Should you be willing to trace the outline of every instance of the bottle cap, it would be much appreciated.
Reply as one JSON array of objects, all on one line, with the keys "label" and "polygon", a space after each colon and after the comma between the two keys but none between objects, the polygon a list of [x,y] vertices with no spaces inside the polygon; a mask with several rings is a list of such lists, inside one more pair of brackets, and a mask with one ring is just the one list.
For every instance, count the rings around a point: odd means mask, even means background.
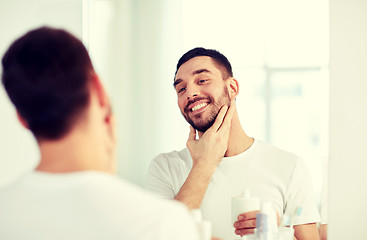
[{"label": "bottle cap", "polygon": [[195,221],[200,222],[202,221],[202,214],[200,209],[192,209],[191,212],[191,214]]},{"label": "bottle cap", "polygon": [[241,193],[241,196],[244,198],[250,198],[250,192],[248,188],[244,189],[243,189]]}]

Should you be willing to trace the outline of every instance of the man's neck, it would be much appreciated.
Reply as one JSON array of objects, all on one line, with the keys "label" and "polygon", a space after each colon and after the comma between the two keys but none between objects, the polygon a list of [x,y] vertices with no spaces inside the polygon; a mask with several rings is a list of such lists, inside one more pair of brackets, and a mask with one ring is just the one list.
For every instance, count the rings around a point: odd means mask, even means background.
[{"label": "man's neck", "polygon": [[[232,121],[229,136],[228,147],[226,152],[224,156],[227,157],[235,156],[247,150],[253,144],[254,140],[254,139],[248,136],[247,135],[243,129],[240,122],[237,111],[236,113],[235,111]],[[201,137],[203,133],[199,131],[199,137]]]},{"label": "man's neck", "polygon": [[235,112],[232,121],[229,136],[228,147],[224,157],[228,157],[235,156],[246,151],[249,147],[250,148],[254,141],[254,139],[248,136],[243,129],[239,120],[239,118],[237,112]]},{"label": "man's neck", "polygon": [[40,141],[39,143],[41,158],[40,162],[36,169],[38,171],[57,173],[63,173],[90,170],[103,171],[107,171],[101,160],[103,156],[100,152],[100,149],[92,139],[83,133],[74,132],[69,134],[61,139],[52,141],[46,140]]}]

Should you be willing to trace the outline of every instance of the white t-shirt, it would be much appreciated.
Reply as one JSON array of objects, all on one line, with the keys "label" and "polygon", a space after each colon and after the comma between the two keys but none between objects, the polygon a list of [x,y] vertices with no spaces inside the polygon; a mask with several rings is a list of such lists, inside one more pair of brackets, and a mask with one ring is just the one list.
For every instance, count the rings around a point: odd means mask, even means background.
[{"label": "white t-shirt", "polygon": [[[262,141],[255,140],[252,146],[244,152],[236,156],[223,158],[212,177],[211,181],[206,192],[200,208],[201,208],[204,220],[209,220],[212,224],[212,235],[218,237],[225,239],[239,239],[238,235],[234,234],[234,228],[231,222],[231,199],[232,197],[241,195],[241,191],[246,188],[250,190],[252,196],[256,196],[260,198],[261,203],[267,201],[271,201],[275,209],[281,217],[286,214],[292,217],[294,225],[317,222],[320,220],[315,201],[311,180],[305,163],[295,155],[281,150]],[[163,197],[169,199],[173,199],[177,194],[184,183],[192,167],[192,161],[190,153],[187,148],[182,150],[158,155],[152,162],[149,169],[147,184],[147,188],[159,194]],[[303,208],[300,216],[293,216],[299,206]]]},{"label": "white t-shirt", "polygon": [[28,173],[15,182],[4,189],[0,189],[0,239],[13,240],[35,239],[40,240],[71,240],[75,239],[82,240],[99,240],[103,239],[110,240],[147,240],[198,239],[196,226],[186,207],[179,203],[160,199],[155,195],[146,192],[110,174],[93,171],[84,171],[74,173],[56,174],[36,172]]}]

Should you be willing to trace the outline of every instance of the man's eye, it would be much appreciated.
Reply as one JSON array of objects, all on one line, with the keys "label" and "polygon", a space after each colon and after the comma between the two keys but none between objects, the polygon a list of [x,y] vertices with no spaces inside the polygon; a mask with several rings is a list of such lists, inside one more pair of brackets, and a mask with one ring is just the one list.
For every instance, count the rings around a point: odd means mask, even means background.
[{"label": "man's eye", "polygon": [[198,83],[203,83],[207,80],[204,79],[203,80],[199,80]]},{"label": "man's eye", "polygon": [[186,88],[181,88],[178,90],[178,94],[179,93],[183,92]]}]

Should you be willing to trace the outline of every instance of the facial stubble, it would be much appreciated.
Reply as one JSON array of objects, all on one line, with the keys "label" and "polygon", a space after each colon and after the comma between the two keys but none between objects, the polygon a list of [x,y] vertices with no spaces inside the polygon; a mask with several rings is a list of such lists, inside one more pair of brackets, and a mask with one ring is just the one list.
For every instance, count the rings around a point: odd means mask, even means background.
[{"label": "facial stubble", "polygon": [[211,110],[210,111],[208,119],[204,121],[202,121],[201,116],[202,118],[202,114],[198,114],[195,118],[199,119],[198,120],[196,124],[193,119],[189,117],[189,113],[183,113],[182,111],[182,114],[188,123],[195,129],[201,132],[205,132],[213,125],[220,110],[222,106],[227,105],[230,107],[231,103],[229,92],[227,88],[228,87],[224,87],[223,93],[221,97],[220,96],[219,101],[215,101],[212,97],[208,97],[209,103],[213,105]]}]

